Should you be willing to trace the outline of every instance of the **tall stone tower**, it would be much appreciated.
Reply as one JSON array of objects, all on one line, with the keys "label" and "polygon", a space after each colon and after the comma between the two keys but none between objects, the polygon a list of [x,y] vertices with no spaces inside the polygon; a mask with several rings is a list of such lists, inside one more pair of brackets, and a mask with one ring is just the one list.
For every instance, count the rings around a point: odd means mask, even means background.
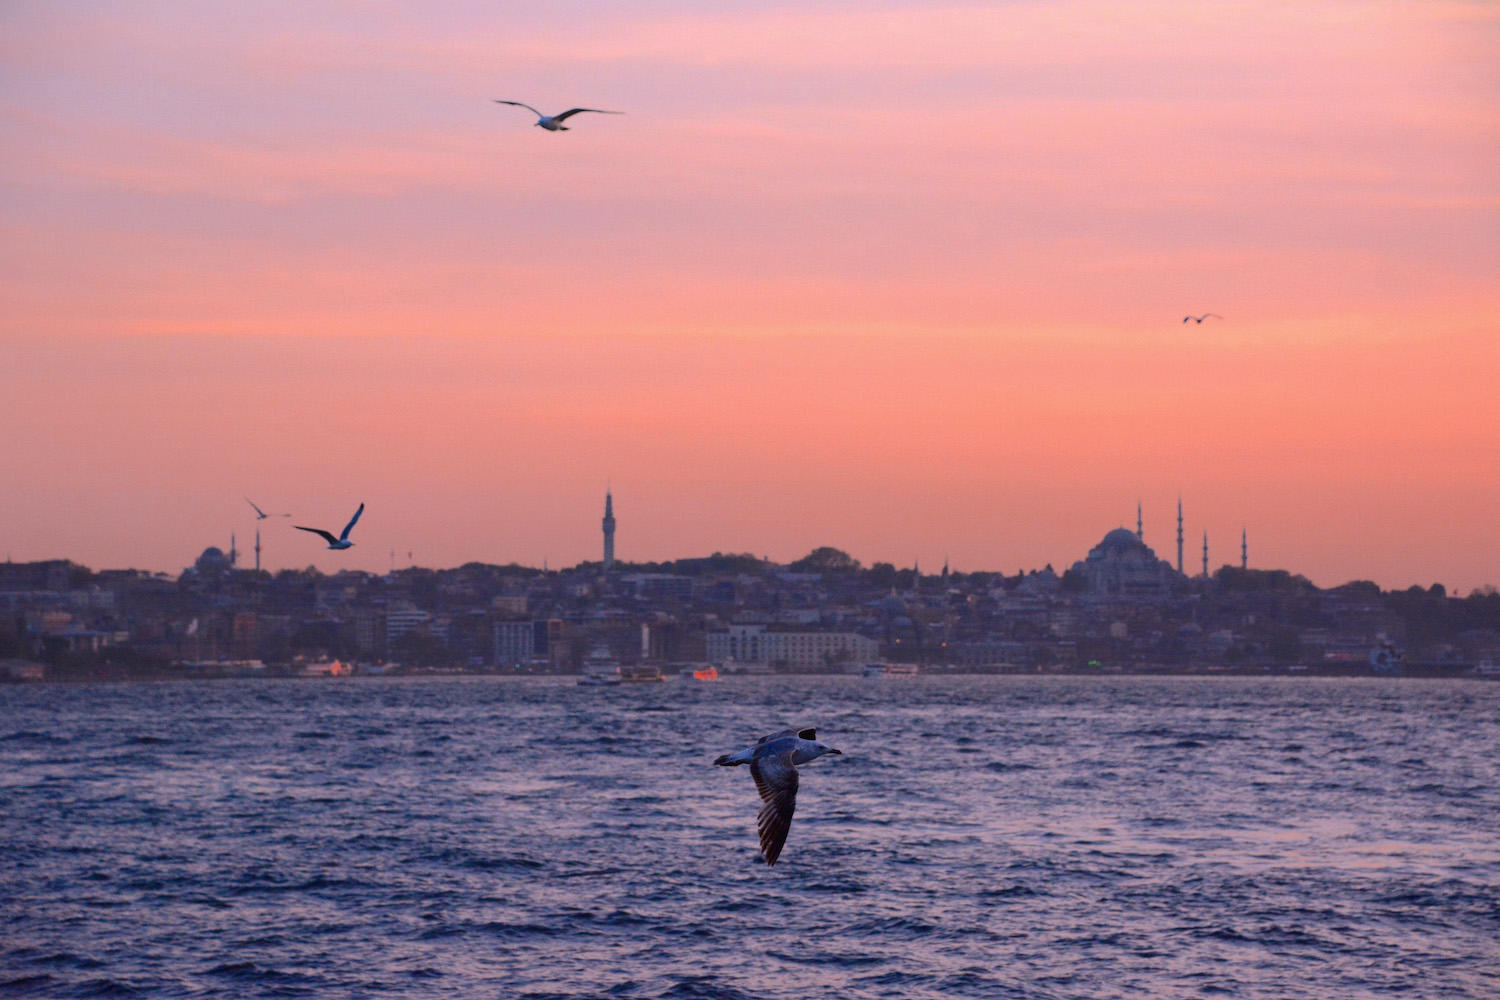
[{"label": "tall stone tower", "polygon": [[1208,535],[1205,529],[1203,537],[1203,549],[1202,556],[1203,578],[1208,580],[1209,574],[1209,560]]},{"label": "tall stone tower", "polygon": [[603,531],[603,571],[608,572],[613,569],[614,561],[614,539],[616,523],[612,507],[612,493],[607,490],[605,509],[602,525]]},{"label": "tall stone tower", "polygon": [[1143,518],[1141,501],[1138,500],[1137,521],[1137,539],[1143,542]]},{"label": "tall stone tower", "polygon": [[1247,529],[1242,526],[1242,570],[1248,570],[1248,564]]},{"label": "tall stone tower", "polygon": [[1182,499],[1179,495],[1177,507],[1177,570],[1180,575],[1184,572],[1184,541]]}]

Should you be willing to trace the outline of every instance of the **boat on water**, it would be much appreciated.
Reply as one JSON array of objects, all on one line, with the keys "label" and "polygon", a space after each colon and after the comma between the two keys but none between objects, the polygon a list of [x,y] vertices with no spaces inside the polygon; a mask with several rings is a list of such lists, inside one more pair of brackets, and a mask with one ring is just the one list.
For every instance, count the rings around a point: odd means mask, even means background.
[{"label": "boat on water", "polygon": [[918,667],[913,664],[902,664],[876,663],[874,664],[866,664],[861,671],[861,676],[868,678],[895,677],[912,677],[918,675]]},{"label": "boat on water", "polygon": [[682,667],[678,674],[679,678],[684,681],[715,681],[719,679],[719,674],[716,666],[709,664],[703,665],[695,664]]},{"label": "boat on water", "polygon": [[1390,640],[1384,640],[1370,650],[1368,661],[1372,670],[1376,675],[1389,676],[1401,676],[1403,672],[1404,655]]},{"label": "boat on water", "polygon": [[606,645],[601,644],[593,647],[583,661],[583,674],[577,682],[579,686],[615,686],[624,683],[621,667]]},{"label": "boat on water", "polygon": [[623,678],[617,673],[593,673],[581,676],[577,682],[577,686],[617,686],[623,684]]},{"label": "boat on water", "polygon": [[653,683],[664,682],[666,679],[657,667],[651,666],[632,666],[619,668],[619,676],[622,683]]}]

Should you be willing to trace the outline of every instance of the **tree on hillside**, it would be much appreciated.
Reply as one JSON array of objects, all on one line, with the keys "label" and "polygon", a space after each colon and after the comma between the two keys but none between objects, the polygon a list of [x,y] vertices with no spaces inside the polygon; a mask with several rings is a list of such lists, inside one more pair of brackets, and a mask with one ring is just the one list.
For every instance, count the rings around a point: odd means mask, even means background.
[{"label": "tree on hillside", "polygon": [[824,546],[815,549],[806,556],[792,563],[789,568],[797,572],[853,572],[861,569],[861,563],[842,551],[833,547]]}]

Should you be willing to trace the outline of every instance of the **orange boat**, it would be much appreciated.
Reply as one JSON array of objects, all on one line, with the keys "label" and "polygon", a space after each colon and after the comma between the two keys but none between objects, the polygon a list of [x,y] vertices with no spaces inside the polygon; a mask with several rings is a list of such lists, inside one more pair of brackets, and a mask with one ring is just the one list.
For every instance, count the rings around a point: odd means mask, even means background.
[{"label": "orange boat", "polygon": [[694,670],[692,676],[695,680],[704,681],[714,681],[718,679],[718,673],[716,667],[711,665],[705,669]]}]

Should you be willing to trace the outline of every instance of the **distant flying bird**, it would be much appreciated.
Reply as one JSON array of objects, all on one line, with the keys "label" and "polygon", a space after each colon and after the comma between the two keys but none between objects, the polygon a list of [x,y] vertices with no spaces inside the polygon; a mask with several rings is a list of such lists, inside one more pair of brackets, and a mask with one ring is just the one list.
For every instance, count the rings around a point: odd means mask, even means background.
[{"label": "distant flying bird", "polygon": [[280,514],[268,514],[264,512],[246,496],[246,500],[256,512],[257,520],[262,520],[274,517],[290,517],[290,513]]},{"label": "distant flying bird", "polygon": [[348,540],[349,535],[364,510],[364,505],[363,502],[337,538],[329,532],[321,529],[297,526],[297,529],[317,534],[329,542],[328,549],[341,550],[351,547],[354,543]]},{"label": "distant flying bird", "polygon": [[775,864],[786,840],[794,812],[799,775],[795,765],[803,764],[826,754],[842,754],[837,750],[816,741],[816,730],[791,728],[761,738],[757,744],[732,754],[721,755],[714,763],[721,766],[735,766],[749,762],[758,793],[764,803],[758,814],[758,828],[761,851],[767,865]]},{"label": "distant flying bird", "polygon": [[1222,316],[1212,313],[1207,313],[1200,316],[1184,316],[1183,323],[1194,321],[1201,325],[1204,320],[1208,318],[1223,318]]},{"label": "distant flying bird", "polygon": [[523,107],[538,115],[538,121],[534,124],[550,131],[570,130],[562,122],[571,116],[580,113],[624,114],[624,112],[585,108],[574,108],[553,116],[547,116],[528,105],[521,102],[497,100],[493,102],[509,105]]}]

